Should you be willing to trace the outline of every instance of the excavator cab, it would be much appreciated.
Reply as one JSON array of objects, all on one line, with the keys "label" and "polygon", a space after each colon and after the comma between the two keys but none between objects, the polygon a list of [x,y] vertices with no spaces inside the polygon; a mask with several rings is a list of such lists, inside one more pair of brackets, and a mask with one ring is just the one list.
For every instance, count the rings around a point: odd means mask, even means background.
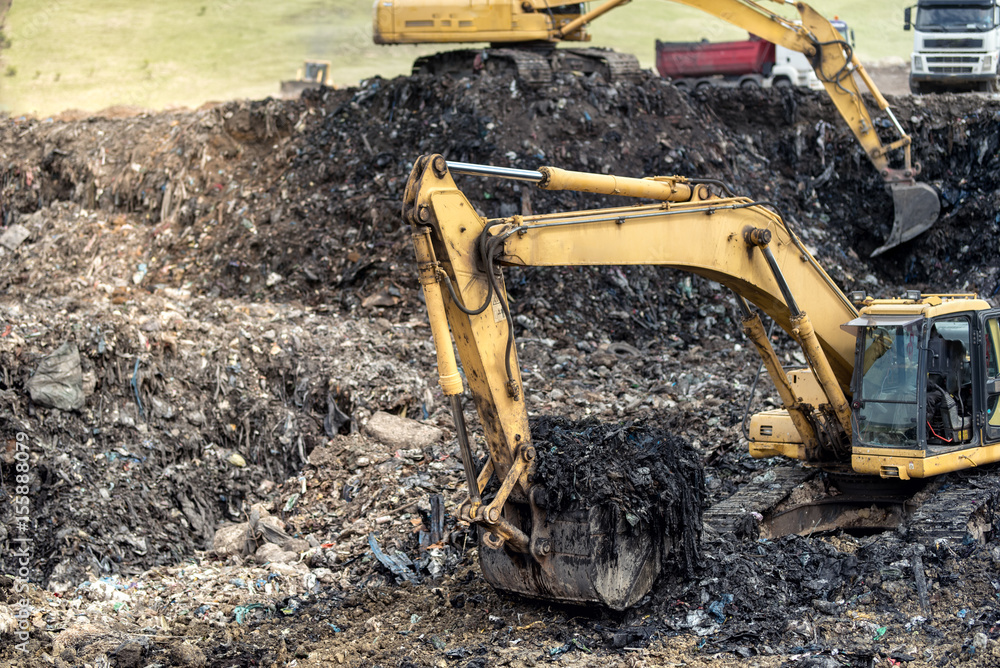
[{"label": "excavator cab", "polygon": [[[1000,452],[1000,414],[996,408],[1000,397],[1000,374],[996,361],[1000,346],[1000,311],[968,295],[935,295],[906,300],[884,300],[892,315],[864,314],[848,325],[857,328],[858,339],[856,373],[852,385],[855,428],[853,432],[853,469],[861,473],[877,473],[883,477],[922,478],[996,460]],[[973,310],[956,310],[960,298]]]},{"label": "excavator cab", "polygon": [[[971,319],[967,316],[952,316],[929,323],[922,318],[914,319],[904,316],[889,316],[881,319],[871,319],[860,334],[862,363],[855,395],[857,420],[856,439],[860,445],[870,446],[926,448],[930,446],[959,446],[972,440],[973,387],[969,351]],[[890,317],[897,322],[886,322]]]}]

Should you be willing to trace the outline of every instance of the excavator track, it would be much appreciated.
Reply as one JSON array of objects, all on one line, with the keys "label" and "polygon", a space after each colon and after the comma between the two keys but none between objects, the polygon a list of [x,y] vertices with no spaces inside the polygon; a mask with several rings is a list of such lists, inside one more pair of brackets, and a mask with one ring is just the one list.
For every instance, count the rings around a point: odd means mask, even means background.
[{"label": "excavator track", "polygon": [[957,544],[983,541],[995,526],[997,506],[1000,501],[1000,475],[994,470],[984,475],[981,471],[968,470],[950,474],[925,490],[922,501],[906,522],[906,535],[912,540],[934,547],[944,540]]},{"label": "excavator track", "polygon": [[998,523],[997,512],[1000,508],[1000,473],[975,470],[956,472],[936,481],[914,494],[886,494],[880,479],[873,479],[870,489],[862,481],[869,476],[855,476],[850,488],[841,489],[841,494],[827,495],[777,510],[796,490],[820,474],[820,470],[798,467],[776,467],[766,472],[728,498],[707,509],[704,514],[704,525],[718,535],[732,533],[739,537],[776,537],[795,533],[806,534],[816,531],[846,530],[881,531],[900,527],[908,539],[934,548],[944,542],[955,544],[985,541]]},{"label": "excavator track", "polygon": [[555,49],[547,50],[508,48],[486,49],[484,59],[487,70],[500,71],[506,69],[512,69],[519,78],[530,84],[543,84],[551,82],[553,73],[550,55]]},{"label": "excavator track", "polygon": [[[560,71],[571,70],[582,71],[587,73],[598,72],[609,82],[622,81],[638,81],[642,75],[642,70],[636,57],[631,54],[620,53],[608,49],[594,48],[584,49],[561,49],[556,51],[557,54],[565,54],[561,57],[577,66],[559,67]],[[566,58],[567,54],[571,54],[576,58]]]},{"label": "excavator track", "polygon": [[413,75],[437,75],[470,76],[481,71],[496,73],[511,71],[528,85],[542,85],[552,82],[554,72],[581,72],[585,74],[597,73],[609,82],[622,81],[635,81],[641,78],[642,70],[635,56],[598,48],[574,49],[559,49],[549,46],[541,46],[454,50],[421,57],[414,62]]},{"label": "excavator track", "polygon": [[703,516],[704,525],[720,535],[728,533],[739,535],[753,534],[758,522],[786,498],[795,488],[812,479],[819,473],[818,469],[809,469],[799,466],[782,466],[769,469],[731,496],[707,509]]}]

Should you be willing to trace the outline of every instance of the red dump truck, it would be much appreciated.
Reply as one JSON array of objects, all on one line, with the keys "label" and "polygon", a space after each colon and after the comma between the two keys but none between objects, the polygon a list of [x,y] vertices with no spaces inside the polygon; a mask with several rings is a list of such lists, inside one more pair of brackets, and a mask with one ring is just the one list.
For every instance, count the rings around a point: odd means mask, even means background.
[{"label": "red dump truck", "polygon": [[748,40],[724,42],[670,42],[656,41],[656,67],[661,76],[668,78],[679,88],[694,88],[715,85],[750,87],[795,86],[822,87],[807,59],[801,54],[751,35]]}]

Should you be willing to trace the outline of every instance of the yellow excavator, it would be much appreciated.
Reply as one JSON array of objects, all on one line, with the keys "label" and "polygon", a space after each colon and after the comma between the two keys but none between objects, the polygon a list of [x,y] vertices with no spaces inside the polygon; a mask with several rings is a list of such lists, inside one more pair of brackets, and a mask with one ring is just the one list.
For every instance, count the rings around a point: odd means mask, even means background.
[{"label": "yellow excavator", "polygon": [[589,12],[581,2],[530,0],[518,3],[513,0],[489,0],[472,3],[443,0],[376,0],[373,9],[373,39],[376,44],[492,43],[492,48],[451,51],[418,58],[413,67],[413,74],[464,74],[483,69],[514,68],[518,76],[528,83],[543,84],[551,81],[553,70],[562,71],[599,72],[608,80],[636,78],[642,73],[638,60],[632,54],[620,54],[608,49],[553,48],[560,42],[588,42],[592,38],[585,28],[591,21],[630,0],[608,0]]},{"label": "yellow excavator", "polygon": [[[567,171],[551,167],[527,170],[449,162],[441,154],[418,158],[406,186],[402,215],[411,228],[419,276],[436,347],[440,385],[450,401],[470,494],[458,515],[481,530],[480,559],[485,577],[497,589],[563,602],[596,603],[621,610],[641,599],[659,574],[659,537],[610,524],[598,508],[568,516],[548,513],[541,500],[547,495],[533,475],[537,465],[502,266],[660,265],[687,271],[720,283],[734,293],[744,315],[743,326],[776,388],[784,407],[752,416],[749,429],[750,453],[755,457],[783,456],[812,465],[852,470],[856,487],[922,479],[1000,460],[1000,311],[974,295],[908,293],[898,299],[875,299],[863,293],[844,294],[770,205],[720,192],[718,183],[680,177],[632,178]],[[455,174],[522,180],[540,188],[650,199],[652,204],[493,219],[482,218],[454,180]],[[477,470],[462,411],[463,380],[453,351],[452,336],[481,422],[489,459]],[[786,372],[754,306],[764,312],[800,346],[808,366]],[[483,492],[495,476],[495,493],[489,501]]]},{"label": "yellow excavator", "polygon": [[[438,74],[455,71],[468,71],[493,65],[514,66],[520,77],[528,82],[543,83],[551,79],[553,68],[603,72],[607,80],[638,74],[638,63],[632,56],[599,49],[555,49],[557,43],[589,40],[588,23],[629,0],[609,0],[585,13],[585,4],[542,0],[489,0],[473,3],[453,3],[442,0],[377,0],[374,6],[374,42],[382,44],[457,43],[490,42],[493,48],[440,53],[417,60],[413,73]],[[798,21],[782,17],[752,0],[667,0],[700,9],[764,39],[806,55],[831,98],[893,196],[894,220],[887,240],[871,254],[876,256],[932,228],[940,213],[940,198],[933,188],[916,180],[921,168],[911,160],[911,140],[844,37],[827,19],[803,2],[773,1],[781,5],[793,4],[800,16]],[[880,110],[884,111],[897,138],[883,144],[854,75],[863,81]],[[893,167],[892,154],[901,152]]]}]

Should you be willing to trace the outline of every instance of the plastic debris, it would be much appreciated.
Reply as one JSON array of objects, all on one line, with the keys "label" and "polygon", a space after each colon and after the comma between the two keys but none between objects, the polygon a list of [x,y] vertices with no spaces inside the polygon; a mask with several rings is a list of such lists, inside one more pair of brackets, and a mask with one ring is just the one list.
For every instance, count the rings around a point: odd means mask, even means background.
[{"label": "plastic debris", "polygon": [[39,405],[69,411],[83,407],[85,400],[81,362],[79,351],[75,343],[66,342],[41,360],[34,374],[27,380],[26,387],[32,401]]},{"label": "plastic debris", "polygon": [[708,605],[707,610],[716,620],[720,624],[725,623],[725,607],[733,602],[734,598],[732,594],[726,593],[719,600],[713,601]]},{"label": "plastic debris", "polygon": [[410,582],[418,583],[422,580],[412,569],[413,563],[405,554],[397,552],[395,556],[386,555],[379,546],[374,532],[368,535],[368,543],[373,554],[379,562],[391,571],[396,576]]},{"label": "plastic debris", "polygon": [[259,603],[253,603],[246,605],[236,606],[233,611],[235,620],[238,624],[243,624],[247,614],[251,611],[264,608],[264,605]]}]

